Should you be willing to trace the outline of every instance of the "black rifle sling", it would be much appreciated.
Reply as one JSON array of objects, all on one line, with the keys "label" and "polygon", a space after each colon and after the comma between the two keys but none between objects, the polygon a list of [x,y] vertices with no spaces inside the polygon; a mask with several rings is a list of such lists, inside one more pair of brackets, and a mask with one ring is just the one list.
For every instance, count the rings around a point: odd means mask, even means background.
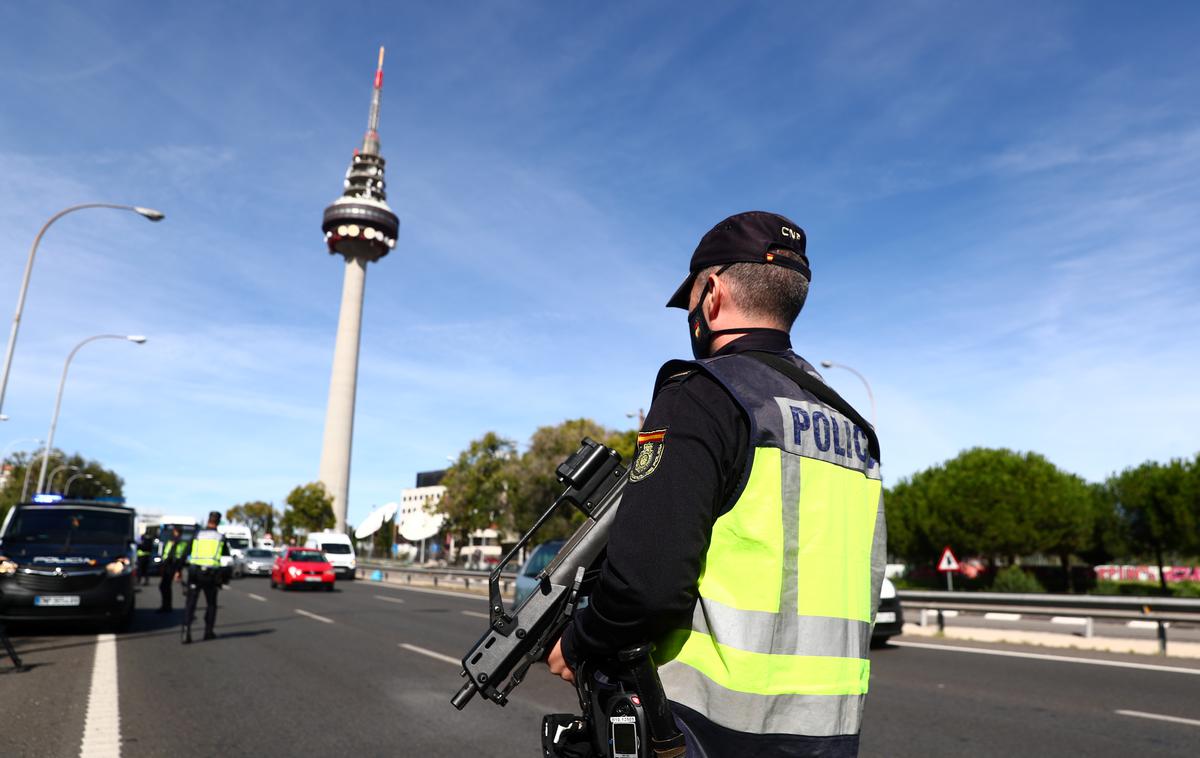
[{"label": "black rifle sling", "polygon": [[743,354],[755,359],[787,376],[803,389],[815,396],[821,401],[846,416],[862,430],[868,438],[868,446],[870,454],[877,462],[881,462],[879,442],[874,429],[854,408],[831,388],[796,365],[775,354],[759,351],[748,351]]}]

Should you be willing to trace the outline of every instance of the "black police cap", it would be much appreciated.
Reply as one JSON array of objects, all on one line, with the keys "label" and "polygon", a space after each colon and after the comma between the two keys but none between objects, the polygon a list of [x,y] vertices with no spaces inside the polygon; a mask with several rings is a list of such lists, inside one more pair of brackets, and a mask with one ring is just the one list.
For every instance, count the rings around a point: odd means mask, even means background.
[{"label": "black police cap", "polygon": [[208,516],[208,522],[214,522],[219,524],[221,520],[221,513],[217,511],[211,511]]},{"label": "black police cap", "polygon": [[[803,229],[782,215],[759,211],[751,211],[730,216],[719,223],[703,236],[692,256],[688,276],[667,303],[667,307],[688,308],[690,294],[696,275],[705,268],[726,264],[746,262],[778,265],[798,271],[811,281],[811,274],[806,253],[806,236]],[[771,254],[772,250],[781,248],[797,253],[799,260]]]}]

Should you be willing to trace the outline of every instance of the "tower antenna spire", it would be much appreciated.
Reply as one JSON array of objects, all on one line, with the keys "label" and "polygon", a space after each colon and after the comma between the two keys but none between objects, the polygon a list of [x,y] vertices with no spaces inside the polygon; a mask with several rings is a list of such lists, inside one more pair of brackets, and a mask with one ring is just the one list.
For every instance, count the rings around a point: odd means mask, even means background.
[{"label": "tower antenna spire", "polygon": [[362,147],[360,152],[375,155],[379,154],[380,147],[378,133],[379,119],[383,78],[383,68],[385,49],[382,45],[379,51],[377,68],[374,79],[371,104],[369,112],[368,125]]}]

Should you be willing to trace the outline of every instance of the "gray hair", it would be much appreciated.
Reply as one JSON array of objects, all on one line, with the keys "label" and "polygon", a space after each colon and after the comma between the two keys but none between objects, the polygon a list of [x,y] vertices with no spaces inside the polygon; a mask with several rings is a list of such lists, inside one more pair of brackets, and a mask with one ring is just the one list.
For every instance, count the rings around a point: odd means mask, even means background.
[{"label": "gray hair", "polygon": [[[809,280],[800,272],[777,265],[744,262],[731,264],[721,275],[737,307],[748,317],[774,322],[784,330],[789,330],[804,306],[809,288]],[[702,290],[709,276],[716,274],[723,266],[712,266],[699,271],[693,284],[693,296]],[[774,248],[771,252],[778,256],[799,260],[799,256],[792,251],[782,248]]]}]

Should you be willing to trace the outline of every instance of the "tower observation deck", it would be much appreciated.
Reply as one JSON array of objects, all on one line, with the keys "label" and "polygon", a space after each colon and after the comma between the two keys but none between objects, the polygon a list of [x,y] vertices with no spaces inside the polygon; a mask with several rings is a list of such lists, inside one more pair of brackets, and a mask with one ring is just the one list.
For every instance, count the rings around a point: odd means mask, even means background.
[{"label": "tower observation deck", "polygon": [[384,48],[380,47],[373,87],[367,130],[360,149],[356,150],[345,177],[343,194],[324,210],[322,226],[329,253],[342,255],[345,260],[345,274],[323,440],[319,479],[332,496],[337,530],[344,531],[347,517],[350,467],[363,301],[367,263],[379,260],[395,247],[400,224],[398,217],[387,204],[384,174],[385,161],[381,155],[378,131],[383,77]]},{"label": "tower observation deck", "polygon": [[381,47],[374,82],[367,129],[361,148],[355,152],[345,177],[343,194],[325,209],[322,226],[330,253],[376,261],[383,257],[395,246],[400,224],[399,219],[386,203],[385,160],[381,155],[378,132],[383,75],[384,48]]}]

